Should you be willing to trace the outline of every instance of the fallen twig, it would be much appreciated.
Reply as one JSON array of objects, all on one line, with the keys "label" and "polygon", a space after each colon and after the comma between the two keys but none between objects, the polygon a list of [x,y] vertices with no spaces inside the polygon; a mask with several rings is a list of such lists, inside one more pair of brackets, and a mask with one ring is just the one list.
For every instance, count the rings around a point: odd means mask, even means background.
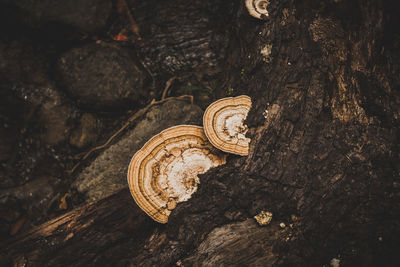
[{"label": "fallen twig", "polygon": [[166,96],[169,89],[173,82],[176,78],[176,76],[174,76],[170,78],[166,83],[165,89],[163,91],[162,95],[161,100],[165,99]]},{"label": "fallen twig", "polygon": [[[70,174],[74,173],[77,168],[81,165],[83,161],[89,157],[93,152],[100,150],[107,147],[118,135],[122,132],[133,122],[138,118],[145,114],[152,106],[161,104],[167,101],[175,99],[180,99],[189,98],[192,105],[194,100],[192,95],[180,95],[182,96],[164,98],[158,101],[157,102],[154,98],[145,108],[139,110],[131,116],[125,124],[110,137],[107,140],[104,144],[93,148],[88,151],[74,167],[70,170],[67,172]],[[167,82],[168,85],[168,83],[172,78]]]}]

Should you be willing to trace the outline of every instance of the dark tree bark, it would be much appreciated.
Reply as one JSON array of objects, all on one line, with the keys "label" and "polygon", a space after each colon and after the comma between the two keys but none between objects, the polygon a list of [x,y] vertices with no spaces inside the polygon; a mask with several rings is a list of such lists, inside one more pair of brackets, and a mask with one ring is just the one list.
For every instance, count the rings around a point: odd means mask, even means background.
[{"label": "dark tree bark", "polygon": [[136,250],[141,248],[142,244],[155,228],[156,224],[138,208],[132,200],[129,190],[123,190],[118,194],[93,204],[84,205],[45,223],[27,233],[22,234],[4,244],[1,250],[9,253],[8,257],[14,264],[24,262],[30,266],[83,265],[110,264],[120,261],[130,255]]},{"label": "dark tree bark", "polygon": [[[229,49],[225,62],[225,90],[231,87],[234,95],[247,94],[252,97],[253,105],[247,120],[252,140],[248,157],[230,156],[226,165],[214,169],[201,176],[201,185],[190,201],[178,205],[166,226],[154,226],[131,202],[125,191],[88,208],[82,208],[72,212],[78,219],[77,230],[71,239],[65,225],[52,221],[25,236],[17,237],[6,251],[15,259],[22,255],[33,265],[87,265],[88,261],[149,266],[154,265],[201,265],[208,262],[234,265],[253,264],[261,265],[316,266],[329,265],[332,259],[339,260],[341,266],[395,266],[398,261],[400,234],[400,157],[399,153],[400,125],[400,41],[398,11],[395,1],[365,0],[344,1],[272,0],[268,8],[270,16],[264,21],[255,20],[249,16],[242,0],[236,3]],[[261,228],[244,222],[263,210],[273,212],[272,224]],[[42,240],[40,229],[52,227],[50,238],[61,237],[62,242],[55,246]],[[86,218],[97,222],[84,228]],[[207,246],[210,251],[218,251],[219,262],[213,253],[207,253]],[[285,222],[286,228],[278,227],[281,222]],[[110,233],[109,239],[104,239],[104,233]],[[238,261],[230,261],[234,254]],[[88,237],[89,243],[80,243]]]}]

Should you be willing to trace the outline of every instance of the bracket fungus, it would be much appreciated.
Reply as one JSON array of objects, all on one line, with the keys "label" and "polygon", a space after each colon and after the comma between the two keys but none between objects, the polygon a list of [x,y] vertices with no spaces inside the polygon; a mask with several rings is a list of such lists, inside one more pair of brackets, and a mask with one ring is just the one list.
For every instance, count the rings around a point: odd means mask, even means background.
[{"label": "bracket fungus", "polygon": [[212,146],[205,135],[202,127],[198,126],[184,125],[170,127],[153,137],[133,156],[128,169],[127,177],[130,191],[135,201],[141,209],[157,222],[166,223],[171,212],[179,202],[187,201],[196,190],[200,181],[197,175],[205,172],[209,169],[225,163],[226,155]]},{"label": "bracket fungus", "polygon": [[218,100],[210,105],[206,110],[203,117],[203,124],[205,133],[212,145],[225,152],[241,155],[243,156],[248,155],[248,151],[250,139],[245,137],[245,135],[248,129],[246,125],[244,125],[244,121],[251,107],[251,99],[247,96],[244,95],[236,97],[229,97]]},{"label": "bracket fungus", "polygon": [[256,18],[261,19],[262,19],[264,15],[265,17],[269,16],[269,14],[267,10],[267,8],[270,3],[270,1],[268,0],[245,0],[245,3],[250,15]]}]

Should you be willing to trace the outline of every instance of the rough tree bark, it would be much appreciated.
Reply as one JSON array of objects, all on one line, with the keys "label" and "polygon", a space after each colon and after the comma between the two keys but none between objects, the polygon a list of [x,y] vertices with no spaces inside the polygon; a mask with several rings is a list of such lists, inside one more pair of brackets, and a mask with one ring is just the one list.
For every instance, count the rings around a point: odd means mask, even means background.
[{"label": "rough tree bark", "polygon": [[[31,265],[94,265],[101,262],[135,266],[166,265],[261,265],[316,266],[329,265],[332,259],[340,262],[340,266],[394,266],[398,260],[400,233],[400,179],[399,131],[400,121],[400,106],[399,47],[400,43],[398,11],[395,1],[365,0],[343,1],[284,0],[271,2],[268,8],[270,16],[266,21],[258,21],[248,16],[243,1],[236,1],[229,51],[225,60],[225,88],[236,95],[247,94],[253,98],[253,105],[247,120],[252,140],[248,157],[230,156],[226,165],[214,169],[201,176],[201,184],[198,191],[190,201],[178,205],[166,226],[152,224],[132,203],[126,191],[89,207],[83,207],[10,242],[7,251],[11,258],[27,260]],[[271,224],[262,228],[248,220],[262,210],[274,213]],[[50,235],[43,236],[39,230],[49,228]],[[62,240],[55,245],[46,238]],[[73,226],[70,233],[67,225],[75,219]],[[95,220],[86,228],[87,220]],[[282,221],[287,227],[279,227]]]}]

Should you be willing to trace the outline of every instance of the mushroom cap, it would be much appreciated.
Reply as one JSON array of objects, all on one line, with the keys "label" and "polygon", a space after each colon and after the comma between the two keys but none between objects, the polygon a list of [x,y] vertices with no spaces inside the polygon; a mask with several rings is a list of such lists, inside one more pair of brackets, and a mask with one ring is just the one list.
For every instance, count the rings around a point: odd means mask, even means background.
[{"label": "mushroom cap", "polygon": [[245,3],[250,15],[256,18],[261,19],[262,19],[262,15],[267,16],[269,16],[269,14],[267,10],[267,8],[270,3],[270,1],[268,0],[245,0]]},{"label": "mushroom cap", "polygon": [[251,98],[245,95],[243,95],[236,97],[229,97],[218,100],[209,105],[203,116],[203,125],[205,133],[212,145],[225,152],[241,155],[243,156],[248,155],[248,151],[250,139],[245,137],[247,130],[247,126],[244,125],[244,121],[247,116],[247,114],[251,107]]},{"label": "mushroom cap", "polygon": [[197,175],[205,172],[209,169],[225,163],[226,155],[213,147],[209,142],[205,135],[202,127],[189,125],[180,125],[169,128],[154,136],[133,156],[128,168],[127,178],[131,194],[139,207],[153,219],[160,223],[166,223],[171,212],[179,202],[187,201],[197,189],[197,185],[200,181]]}]

